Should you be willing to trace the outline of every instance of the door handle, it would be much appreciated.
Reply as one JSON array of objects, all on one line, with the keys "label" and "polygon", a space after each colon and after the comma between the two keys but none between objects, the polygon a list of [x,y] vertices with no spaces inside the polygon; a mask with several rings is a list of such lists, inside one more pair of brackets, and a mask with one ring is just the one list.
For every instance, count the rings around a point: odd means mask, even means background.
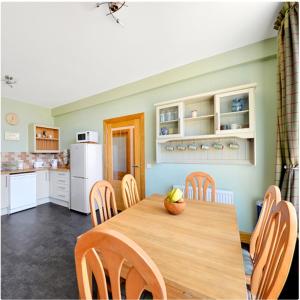
[{"label": "door handle", "polygon": [[132,165],[133,168],[139,168],[139,166],[137,165]]}]

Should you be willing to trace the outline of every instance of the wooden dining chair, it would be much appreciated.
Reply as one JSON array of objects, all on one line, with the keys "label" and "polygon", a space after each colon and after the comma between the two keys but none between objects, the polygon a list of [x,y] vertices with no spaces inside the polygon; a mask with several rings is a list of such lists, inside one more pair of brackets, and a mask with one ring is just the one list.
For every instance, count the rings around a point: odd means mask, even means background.
[{"label": "wooden dining chair", "polygon": [[[92,282],[91,278],[93,273],[97,285],[98,299],[109,299],[109,296],[106,279],[105,272],[103,265],[105,265],[110,281],[110,287],[112,295],[112,299],[121,299],[121,286],[120,276],[123,263],[125,260],[131,266],[127,274],[125,285],[125,289],[126,299],[139,299],[146,287],[150,290],[154,299],[167,299],[166,287],[162,276],[158,268],[149,256],[136,243],[117,231],[105,229],[85,233],[77,241],[75,249],[75,256],[76,270],[80,299],[92,299]],[[100,251],[103,262],[97,253]]]},{"label": "wooden dining chair", "polygon": [[297,235],[297,218],[296,211],[293,205],[289,202],[282,200],[273,209],[270,216],[263,233],[261,250],[257,255],[252,276],[250,289],[252,298],[257,299],[278,299],[287,278],[293,258]]},{"label": "wooden dining chair", "polygon": [[261,246],[263,233],[266,227],[269,218],[273,208],[281,201],[281,193],[279,187],[275,186],[276,185],[271,185],[267,190],[264,197],[263,206],[260,215],[259,219],[251,236],[250,243],[250,247],[249,249],[250,255],[253,261],[255,261],[256,257],[256,256],[259,252]]},{"label": "wooden dining chair", "polygon": [[[91,218],[93,227],[98,226],[97,211],[98,206],[98,211],[101,223],[114,216],[118,214],[116,205],[115,194],[112,185],[108,181],[102,180],[96,182],[93,186],[90,192],[89,203],[90,201]],[[97,208],[96,206],[97,203]]]},{"label": "wooden dining chair", "polygon": [[135,178],[130,174],[128,174],[123,177],[121,185],[122,195],[123,200],[125,209],[126,208],[128,208],[137,203],[141,200],[140,199],[138,191],[137,184]]},{"label": "wooden dining chair", "polygon": [[279,188],[275,185],[271,185],[267,190],[264,197],[263,206],[260,215],[259,219],[251,236],[250,243],[249,252],[245,249],[242,250],[245,270],[246,278],[248,285],[250,282],[250,277],[252,274],[256,258],[259,253],[261,249],[263,234],[271,214],[272,210],[281,200],[281,193]]},{"label": "wooden dining chair", "polygon": [[[192,172],[186,177],[185,186],[185,198],[189,199],[198,200],[202,200],[207,201],[207,190],[210,186],[211,188],[211,202],[215,202],[216,198],[216,187],[214,179],[208,174],[203,172]],[[190,184],[192,188],[192,193],[190,193],[189,188]]]}]

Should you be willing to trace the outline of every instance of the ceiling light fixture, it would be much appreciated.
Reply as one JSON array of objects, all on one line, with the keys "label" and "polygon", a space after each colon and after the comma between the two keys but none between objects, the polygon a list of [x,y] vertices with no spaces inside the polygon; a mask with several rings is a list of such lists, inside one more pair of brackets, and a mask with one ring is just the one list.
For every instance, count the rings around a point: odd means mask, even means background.
[{"label": "ceiling light fixture", "polygon": [[2,80],[3,81],[12,88],[14,85],[15,83],[16,85],[16,81],[13,76],[7,75],[6,74]]},{"label": "ceiling light fixture", "polygon": [[107,4],[109,10],[109,14],[108,12],[107,16],[110,15],[112,16],[116,23],[121,24],[119,25],[123,26],[125,25],[121,23],[120,19],[115,16],[115,13],[120,10],[123,6],[127,6],[125,2],[125,1],[123,2],[99,2],[95,5],[98,7],[99,7],[104,4]]}]

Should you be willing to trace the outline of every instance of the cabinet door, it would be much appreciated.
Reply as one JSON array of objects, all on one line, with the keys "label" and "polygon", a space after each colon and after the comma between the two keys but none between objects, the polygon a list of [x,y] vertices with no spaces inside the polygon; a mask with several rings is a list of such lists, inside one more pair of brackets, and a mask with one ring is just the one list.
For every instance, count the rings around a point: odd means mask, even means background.
[{"label": "cabinet door", "polygon": [[55,198],[56,192],[56,187],[57,181],[56,172],[54,171],[50,171],[50,197]]},{"label": "cabinet door", "polygon": [[215,124],[216,134],[233,134],[254,133],[255,129],[254,102],[254,90],[252,87],[251,89],[247,89],[235,91],[230,92],[216,95],[215,98]]},{"label": "cabinet door", "polygon": [[49,188],[50,190],[49,181],[49,172],[48,170],[44,170],[42,171],[38,171],[37,174],[37,199],[45,198],[49,197]]},{"label": "cabinet door", "polygon": [[157,130],[157,138],[180,137],[183,135],[183,105],[181,102],[179,103],[170,104],[166,105],[158,106],[156,110]]},{"label": "cabinet door", "polygon": [[9,187],[8,189],[9,183],[9,175],[1,175],[1,209],[6,208],[8,207],[9,197]]}]

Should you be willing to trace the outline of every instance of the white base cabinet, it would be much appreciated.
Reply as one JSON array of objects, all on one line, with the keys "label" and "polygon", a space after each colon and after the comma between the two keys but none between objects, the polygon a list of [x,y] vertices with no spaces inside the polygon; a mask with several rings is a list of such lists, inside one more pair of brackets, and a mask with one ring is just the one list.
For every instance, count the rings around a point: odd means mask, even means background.
[{"label": "white base cabinet", "polygon": [[[50,202],[69,208],[70,208],[70,171],[48,170],[36,170],[36,204],[39,205]],[[9,214],[9,206],[10,184],[10,174],[1,174],[1,215]]]},{"label": "white base cabinet", "polygon": [[1,215],[6,214],[8,213],[9,197],[9,174],[2,174],[1,177]]},{"label": "white base cabinet", "polygon": [[64,206],[70,207],[70,176],[69,172],[64,172],[52,171],[51,169],[50,174],[50,198],[53,198],[59,200],[65,204]]},{"label": "white base cabinet", "polygon": [[50,180],[49,171],[47,170],[36,171],[37,176],[36,177],[37,182],[36,183],[37,187],[36,185],[37,193],[36,191],[37,199],[38,200],[45,198],[48,198],[50,195]]}]

